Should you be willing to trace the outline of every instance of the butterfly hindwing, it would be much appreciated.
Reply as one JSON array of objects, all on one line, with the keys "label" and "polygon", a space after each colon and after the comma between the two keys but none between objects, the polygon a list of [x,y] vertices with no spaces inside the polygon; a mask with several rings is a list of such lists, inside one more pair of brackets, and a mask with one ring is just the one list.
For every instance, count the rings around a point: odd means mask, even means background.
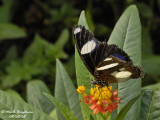
[{"label": "butterfly hindwing", "polygon": [[98,79],[105,80],[103,81],[108,81],[110,83],[122,82],[126,81],[130,79],[135,79],[140,77],[144,77],[144,75],[143,71],[140,67],[136,66],[135,67],[132,63],[128,63],[120,59],[113,56],[111,56],[105,59],[103,60],[105,61],[100,62],[95,71],[95,77]]}]

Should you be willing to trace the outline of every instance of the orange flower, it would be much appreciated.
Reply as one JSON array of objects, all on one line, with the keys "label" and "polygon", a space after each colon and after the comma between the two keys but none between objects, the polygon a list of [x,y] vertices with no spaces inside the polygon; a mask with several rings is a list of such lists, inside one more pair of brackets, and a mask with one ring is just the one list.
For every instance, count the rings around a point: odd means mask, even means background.
[{"label": "orange flower", "polygon": [[112,95],[111,100],[110,98],[111,102],[109,102],[107,107],[106,107],[109,113],[110,113],[119,106],[117,104],[121,103],[120,102],[120,97],[117,97],[117,92],[118,94],[117,90],[115,90]]},{"label": "orange flower", "polygon": [[98,113],[100,110],[101,113],[105,113],[107,109],[105,108],[105,104],[108,103],[106,100],[104,100],[100,102],[98,100],[94,100],[91,104],[92,105],[88,107],[91,109],[92,109],[94,114]]},{"label": "orange flower", "polygon": [[88,105],[90,105],[89,108],[92,109],[94,114],[99,113],[97,112],[106,113],[107,110],[110,113],[115,109],[117,108],[119,103],[120,103],[120,99],[121,98],[117,97],[117,93],[118,93],[116,89],[113,93],[112,90],[112,86],[108,87],[107,86],[103,87],[96,86],[95,88],[91,88],[90,93],[90,95],[89,95],[84,92],[85,90],[85,86],[83,85],[78,87],[77,92],[81,94],[82,92],[83,96],[83,101],[81,101]]}]

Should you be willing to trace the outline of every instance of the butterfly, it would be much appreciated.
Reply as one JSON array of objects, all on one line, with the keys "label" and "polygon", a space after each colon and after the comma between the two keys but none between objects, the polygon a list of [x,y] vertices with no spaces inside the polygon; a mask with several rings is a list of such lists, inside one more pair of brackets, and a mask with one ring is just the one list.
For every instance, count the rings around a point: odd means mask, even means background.
[{"label": "butterfly", "polygon": [[83,62],[89,71],[94,77],[94,80],[91,81],[92,84],[102,86],[100,87],[107,86],[111,83],[123,82],[128,80],[131,79],[143,78],[144,76],[144,72],[142,68],[138,66],[133,65],[133,63],[128,54],[117,46],[113,44],[111,45],[109,45],[105,42],[98,41],[95,37],[94,39],[94,34],[90,31],[84,28],[86,27],[79,25],[73,28],[73,32],[76,46],[79,54]]}]

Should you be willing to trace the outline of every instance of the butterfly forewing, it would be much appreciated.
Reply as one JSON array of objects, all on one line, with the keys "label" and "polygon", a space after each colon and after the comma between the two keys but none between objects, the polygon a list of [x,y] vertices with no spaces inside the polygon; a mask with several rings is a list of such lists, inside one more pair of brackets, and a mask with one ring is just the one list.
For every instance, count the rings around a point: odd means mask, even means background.
[{"label": "butterfly forewing", "polygon": [[84,27],[80,26],[78,26],[73,29],[73,30],[76,46],[79,53],[85,65],[92,75],[94,75],[95,68],[99,63],[100,62],[103,55],[107,46],[106,42],[105,44],[104,44],[95,39],[93,33],[91,33],[88,29],[87,31]]}]

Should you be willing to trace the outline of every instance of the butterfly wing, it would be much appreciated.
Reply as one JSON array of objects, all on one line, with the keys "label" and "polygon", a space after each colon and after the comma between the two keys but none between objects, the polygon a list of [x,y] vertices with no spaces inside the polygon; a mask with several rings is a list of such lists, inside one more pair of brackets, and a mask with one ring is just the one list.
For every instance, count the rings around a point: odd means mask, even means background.
[{"label": "butterfly wing", "polygon": [[144,77],[144,73],[142,69],[138,66],[134,66],[132,63],[124,61],[120,59],[118,58],[120,57],[115,57],[111,55],[111,56],[108,57],[98,64],[97,68],[95,70],[95,75],[96,79],[107,81],[110,83],[114,83],[127,81],[127,80],[131,79],[135,79],[140,77],[142,78]]},{"label": "butterfly wing", "polygon": [[132,61],[126,53],[115,45],[109,45],[105,42],[101,42],[94,38],[94,34],[88,30],[86,30],[84,26],[79,25],[79,26],[74,27],[73,30],[74,37],[77,49],[81,57],[83,62],[92,75],[94,75],[95,69],[102,60],[103,62],[103,58],[106,58],[111,55],[116,56],[121,55],[120,58],[121,59],[126,61],[132,63]]},{"label": "butterfly wing", "polygon": [[108,45],[99,41],[95,39],[93,33],[92,33],[88,30],[85,29],[85,27],[79,25],[79,26],[74,27],[73,30],[74,37],[76,46],[79,53],[81,57],[83,62],[92,75],[94,75],[94,72],[97,65],[98,67],[99,62],[101,61],[102,57],[105,52],[104,52]]},{"label": "butterfly wing", "polygon": [[136,78],[145,76],[143,70],[139,67],[133,65],[132,61],[128,55],[122,50],[115,45],[109,45],[105,42],[101,42],[94,38],[94,34],[88,30],[86,30],[84,26],[80,26],[80,25],[73,28],[73,32],[77,49],[81,57],[83,62],[92,75],[98,80],[101,80],[111,82],[109,83],[121,82],[125,81],[131,78]]}]

